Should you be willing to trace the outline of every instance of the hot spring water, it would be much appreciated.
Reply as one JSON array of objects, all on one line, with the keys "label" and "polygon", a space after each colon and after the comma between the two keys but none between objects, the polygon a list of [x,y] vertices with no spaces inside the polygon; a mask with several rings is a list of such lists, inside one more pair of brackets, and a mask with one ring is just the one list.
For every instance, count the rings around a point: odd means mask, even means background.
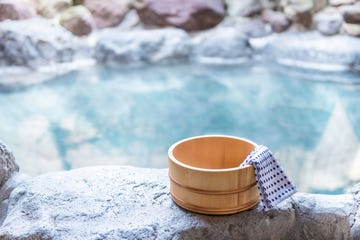
[{"label": "hot spring water", "polygon": [[360,76],[352,73],[315,73],[262,65],[232,66],[216,66],[178,65],[176,66],[151,66],[134,68],[112,69],[101,67],[92,67],[54,77],[45,83],[26,88],[10,89],[0,86],[0,138],[12,148],[22,171],[33,175],[51,171],[106,164],[123,165],[132,165],[142,167],[167,167],[167,149],[173,143],[181,139],[202,134],[224,134],[247,138],[259,144],[267,145],[279,160],[291,178],[301,191],[328,193],[341,193],[354,182],[360,180],[360,85],[348,84],[360,81]]}]

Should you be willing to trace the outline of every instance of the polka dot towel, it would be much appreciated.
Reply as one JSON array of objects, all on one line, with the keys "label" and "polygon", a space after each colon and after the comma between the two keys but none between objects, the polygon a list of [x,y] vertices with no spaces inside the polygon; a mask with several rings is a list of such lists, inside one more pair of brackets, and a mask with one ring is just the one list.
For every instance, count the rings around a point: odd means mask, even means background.
[{"label": "polka dot towel", "polygon": [[241,165],[241,166],[250,165],[252,164],[254,166],[256,179],[258,188],[260,192],[261,200],[265,210],[270,209],[274,207],[280,202],[294,194],[296,192],[296,188],[291,182],[281,167],[278,162],[273,156],[271,152],[267,147],[259,145],[252,151]]}]

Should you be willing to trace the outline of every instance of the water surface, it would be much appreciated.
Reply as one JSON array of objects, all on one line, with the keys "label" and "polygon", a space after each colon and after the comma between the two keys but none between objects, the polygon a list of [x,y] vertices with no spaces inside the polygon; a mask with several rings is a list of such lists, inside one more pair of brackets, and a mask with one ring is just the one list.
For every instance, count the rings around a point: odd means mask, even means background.
[{"label": "water surface", "polygon": [[226,134],[250,139],[259,144],[267,145],[273,152],[301,191],[328,193],[341,193],[349,186],[360,179],[360,85],[350,84],[344,82],[360,82],[360,75],[353,73],[325,73],[307,72],[270,65],[249,65],[244,66],[188,65],[164,66],[153,66],[113,69],[98,66],[70,72],[53,78],[45,83],[31,87],[9,90],[3,86],[0,95],[0,138],[13,149],[22,171],[35,175],[50,171],[105,164],[128,165],[143,167],[167,167],[167,150],[169,146],[180,139],[203,134]]}]

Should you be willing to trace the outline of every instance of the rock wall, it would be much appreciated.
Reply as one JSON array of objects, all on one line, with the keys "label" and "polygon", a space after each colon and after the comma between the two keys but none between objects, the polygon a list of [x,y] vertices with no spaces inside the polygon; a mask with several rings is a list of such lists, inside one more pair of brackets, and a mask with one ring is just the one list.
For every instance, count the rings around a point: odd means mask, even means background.
[{"label": "rock wall", "polygon": [[60,22],[64,27],[77,36],[89,35],[97,29],[118,26],[131,10],[135,10],[138,17],[138,24],[146,28],[170,26],[180,28],[191,32],[213,28],[227,18],[238,19],[258,19],[269,25],[274,32],[281,32],[293,29],[304,31],[315,29],[324,35],[347,34],[353,36],[360,36],[360,2],[356,0],[338,0],[334,1],[320,0],[248,0],[244,1],[224,0],[178,0],[174,1],[164,0],[146,0],[142,1],[130,0],[79,1],[59,0],[48,1],[36,0],[18,0],[14,1],[2,0],[0,4],[0,21],[8,19],[16,20],[21,19],[27,19],[40,16]]},{"label": "rock wall", "polygon": [[[133,64],[190,61],[213,63],[239,63],[253,59],[265,58],[271,62],[306,68],[332,70],[360,70],[360,38],[356,37],[360,34],[360,1],[347,1],[288,1],[248,0],[243,2],[218,0],[206,1],[201,0],[193,1],[184,0],[171,2],[146,0],[140,4],[129,0],[119,1],[110,0],[104,1],[83,1],[83,5],[72,6],[71,0],[60,0],[48,2],[44,1],[18,0],[13,2],[0,1],[0,8],[11,15],[2,15],[0,22],[0,67],[26,67],[32,70],[55,64],[71,63],[80,59],[94,59],[100,64],[120,66]],[[24,17],[14,18],[16,9],[22,9],[21,2],[34,14]],[[187,7],[182,8],[181,4]]]},{"label": "rock wall", "polygon": [[[60,26],[54,25],[43,19],[34,18],[30,20],[0,22],[0,67],[26,67],[32,71],[53,65],[67,63],[76,67],[75,62],[85,60],[95,61],[99,64],[115,66],[125,66],[152,63],[176,63],[190,61],[203,63],[234,64],[252,60],[262,60],[297,67],[308,68],[318,70],[360,70],[360,39],[344,35],[324,36],[316,32],[293,32],[269,35],[263,23],[256,21],[227,21],[212,29],[194,34],[190,34],[183,30],[175,28],[149,29],[134,29],[130,30],[120,28],[106,29],[98,32],[91,41],[84,40],[80,41]],[[14,82],[1,78],[0,83],[5,86]]]},{"label": "rock wall", "polygon": [[227,216],[211,216],[192,213],[182,209],[173,202],[169,193],[167,169],[145,169],[129,167],[110,166],[85,168],[64,172],[50,173],[22,180],[12,191],[9,197],[6,201],[8,208],[6,216],[0,228],[0,239],[183,239],[360,239],[359,185],[349,194],[333,196],[298,193],[271,211],[264,212],[259,205],[251,210]]}]

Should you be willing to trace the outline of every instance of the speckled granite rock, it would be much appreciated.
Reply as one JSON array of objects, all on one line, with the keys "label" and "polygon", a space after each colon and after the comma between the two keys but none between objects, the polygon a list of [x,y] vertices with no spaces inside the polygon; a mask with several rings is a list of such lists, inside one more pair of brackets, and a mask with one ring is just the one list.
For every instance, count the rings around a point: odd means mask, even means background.
[{"label": "speckled granite rock", "polygon": [[211,216],[196,214],[183,210],[173,203],[169,194],[167,169],[144,169],[128,167],[109,166],[85,168],[64,172],[50,173],[25,180],[14,189],[10,196],[8,203],[8,214],[0,229],[0,239],[152,239],[358,239],[359,235],[355,219],[358,213],[358,204],[355,200],[356,193],[352,194],[333,196],[298,193],[275,209],[264,213],[259,206],[252,210],[226,216]]}]

